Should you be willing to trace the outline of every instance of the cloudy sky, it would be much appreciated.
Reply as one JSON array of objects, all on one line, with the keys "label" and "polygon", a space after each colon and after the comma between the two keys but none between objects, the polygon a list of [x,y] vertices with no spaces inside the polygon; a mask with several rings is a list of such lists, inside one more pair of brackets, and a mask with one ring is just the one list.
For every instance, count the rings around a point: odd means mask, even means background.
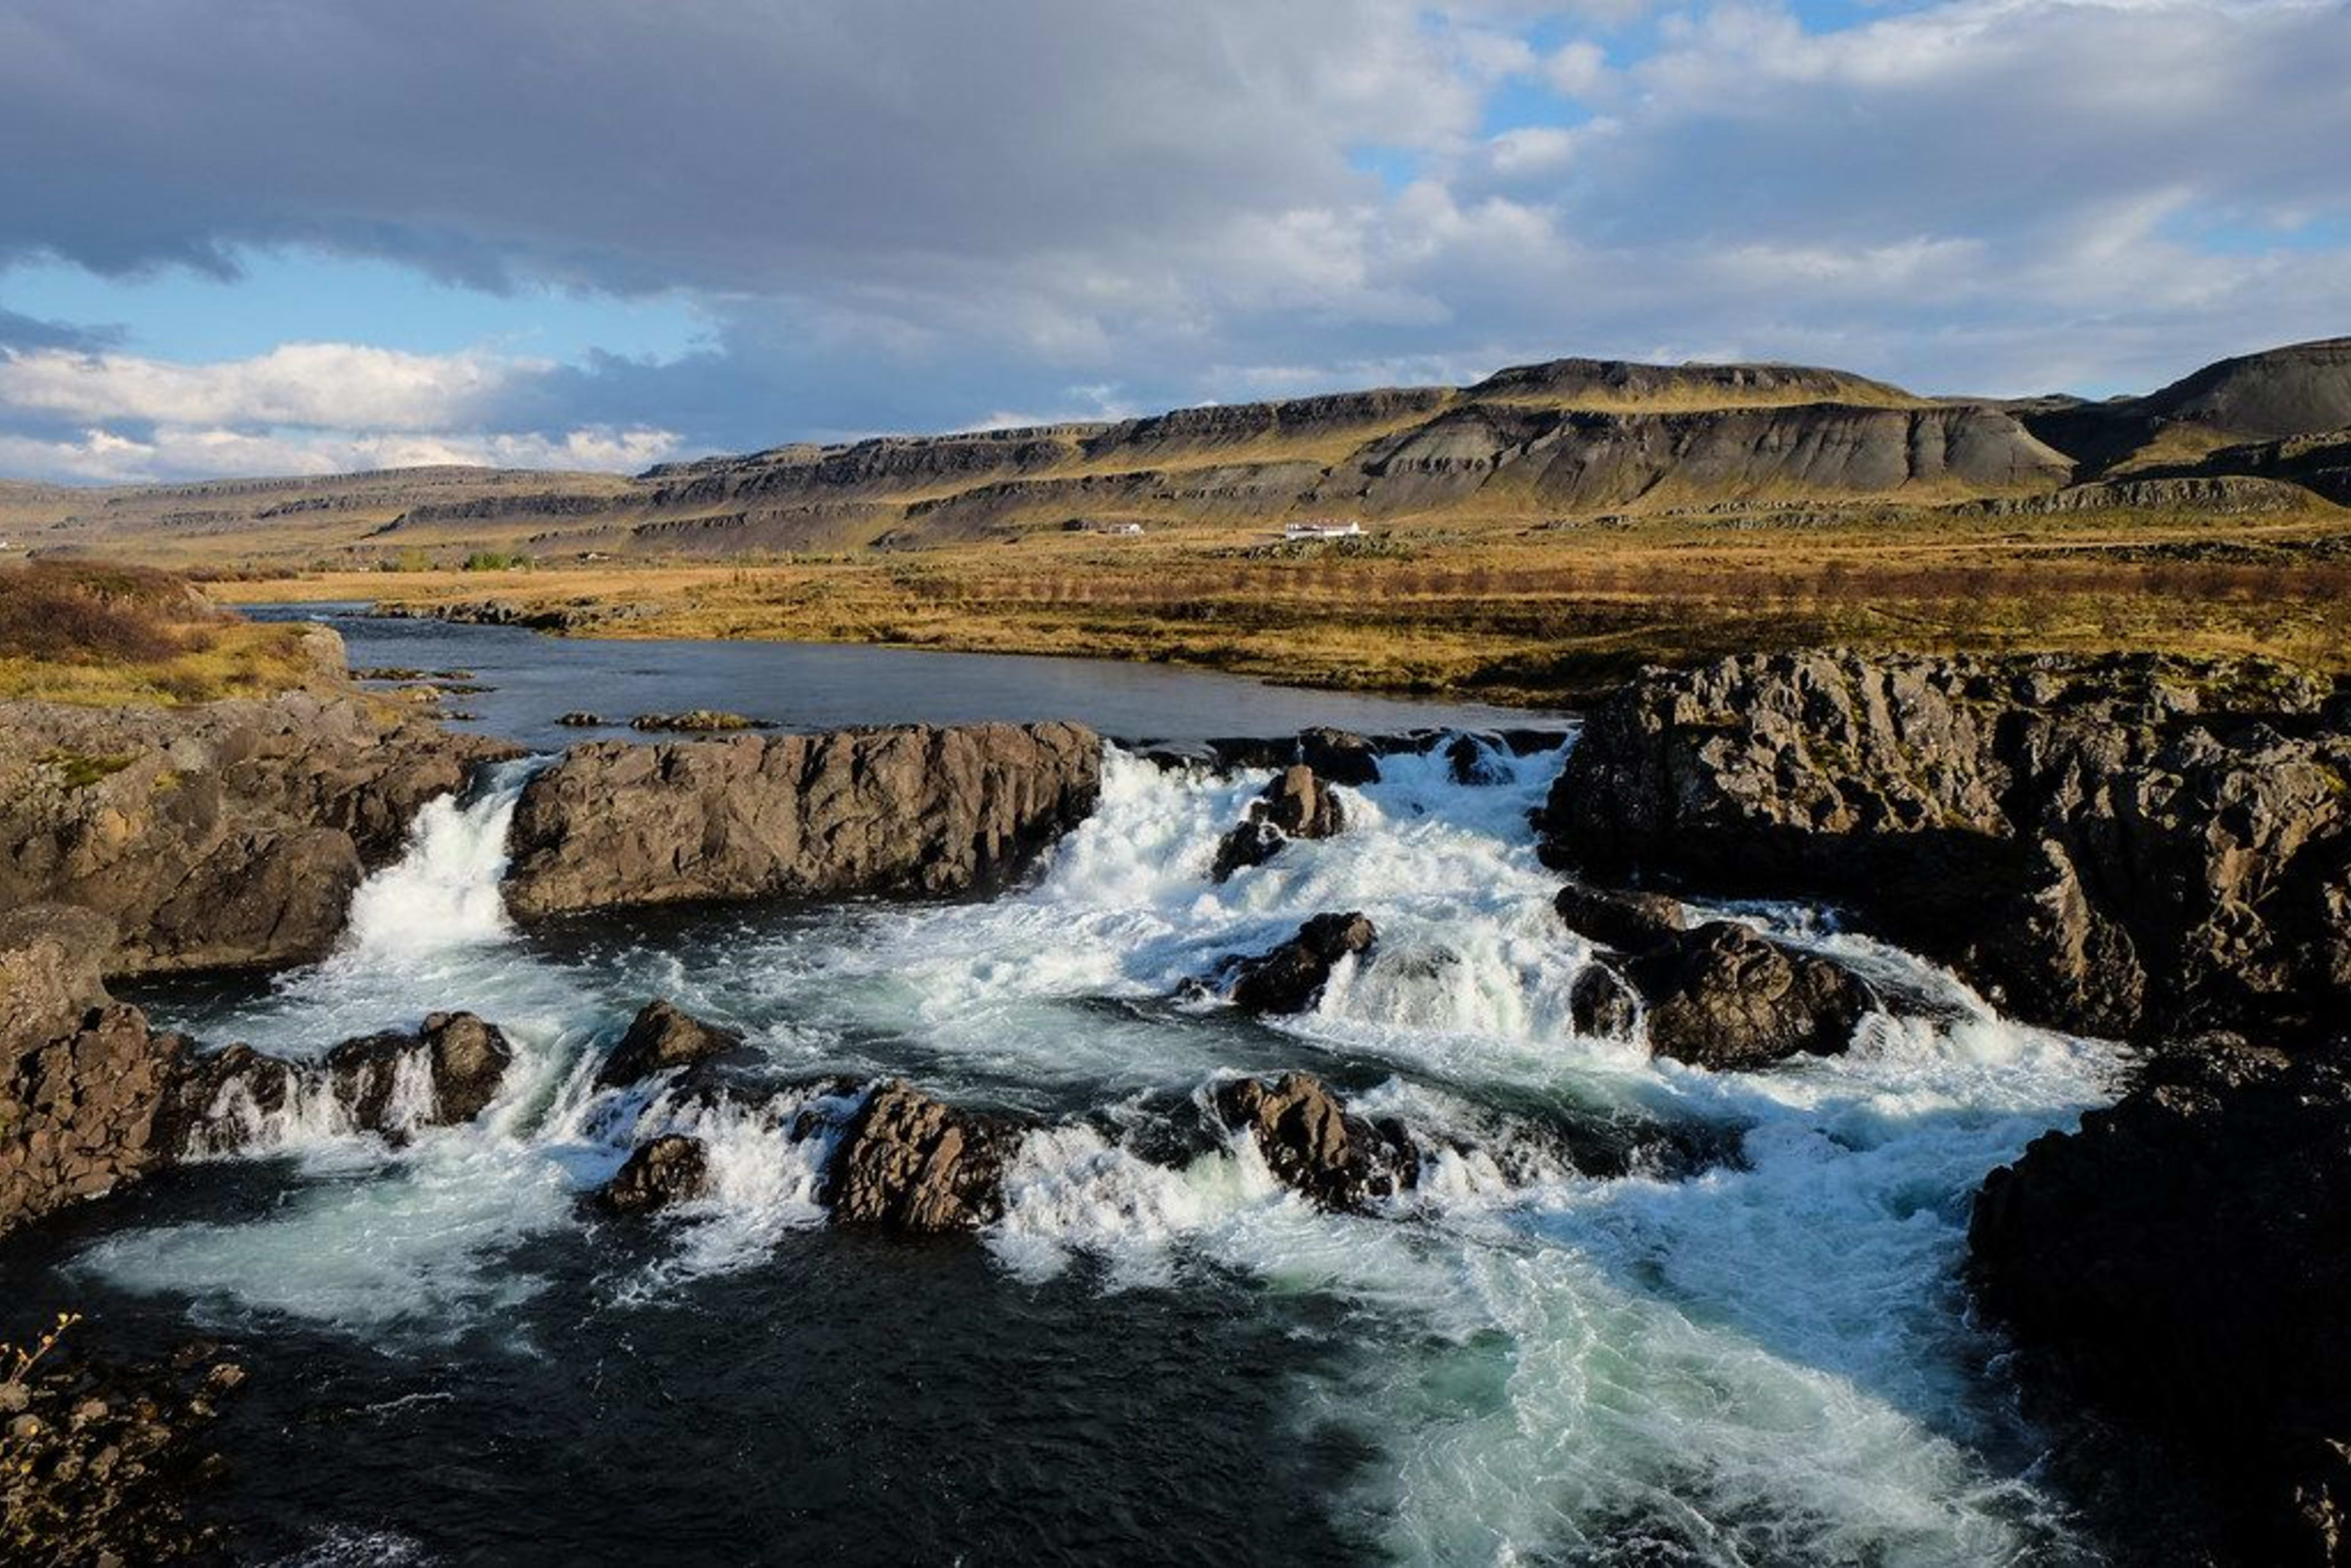
[{"label": "cloudy sky", "polygon": [[1835,364],[1936,392],[2141,391],[2222,354],[2351,330],[2351,0],[12,0],[0,7],[0,476],[84,481],[337,469],[455,460],[632,470],[666,457],[805,439],[1127,413],[1399,382],[1464,381],[1506,363],[1577,353],[1661,360],[1767,358]]}]

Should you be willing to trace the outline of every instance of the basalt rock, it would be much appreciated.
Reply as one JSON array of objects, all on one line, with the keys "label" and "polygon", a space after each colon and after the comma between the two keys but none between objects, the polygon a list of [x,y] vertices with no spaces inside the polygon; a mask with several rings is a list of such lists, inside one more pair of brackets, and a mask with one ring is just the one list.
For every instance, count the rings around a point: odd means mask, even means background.
[{"label": "basalt rock", "polygon": [[726,732],[770,727],[767,723],[737,713],[708,709],[695,709],[678,713],[650,713],[638,716],[630,721],[630,727],[641,731],[664,731],[702,733]]},{"label": "basalt rock", "polygon": [[399,1142],[424,1127],[470,1122],[493,1101],[514,1054],[502,1031],[469,1012],[431,1014],[416,1033],[388,1032],[344,1040],[319,1061],[288,1061],[239,1043],[208,1055],[189,1055],[174,1082],[163,1121],[162,1146],[172,1155],[193,1158],[252,1148],[292,1103],[332,1101],[336,1126]]},{"label": "basalt rock", "polygon": [[1323,839],[1336,835],[1344,828],[1345,813],[1336,795],[1311,767],[1300,763],[1285,769],[1249,806],[1245,819],[1220,840],[1212,869],[1212,879],[1221,883],[1239,869],[1264,863],[1291,839]]},{"label": "basalt rock", "polygon": [[1509,770],[1499,762],[1496,747],[1479,737],[1465,734],[1457,737],[1447,746],[1446,752],[1449,776],[1458,784],[1467,787],[1488,787],[1506,782],[1510,777]]},{"label": "basalt rock", "polygon": [[414,813],[434,796],[461,789],[474,762],[512,750],[482,738],[454,736],[377,700],[297,692],[271,699],[219,702],[191,709],[88,709],[27,701],[0,705],[0,908],[47,903],[79,904],[114,920],[119,936],[99,964],[110,974],[288,963],[323,956],[343,928],[351,893],[366,872],[397,857]]},{"label": "basalt rock", "polygon": [[711,1182],[707,1149],[700,1140],[679,1134],[664,1134],[638,1146],[597,1197],[601,1207],[618,1215],[642,1215],[695,1200],[705,1194]]},{"label": "basalt rock", "polygon": [[601,715],[587,710],[573,710],[559,716],[556,721],[558,725],[566,727],[585,728],[602,727],[607,722]]},{"label": "basalt rock", "polygon": [[58,1032],[27,1049],[20,1033],[0,1057],[0,1235],[79,1200],[99,1197],[144,1177],[162,1164],[167,1152],[157,1130],[180,1058],[190,1047],[183,1036],[152,1033],[140,1009],[108,1003],[54,1024]]},{"label": "basalt rock", "polygon": [[2244,1563],[2333,1565],[2351,1562],[2346,1510],[2351,1510],[2351,1061],[2341,1042],[2294,1058],[2220,1039],[2160,1057],[2120,1103],[2085,1115],[2077,1132],[2044,1134],[1980,1190],[1970,1230],[1970,1270],[1980,1302],[2026,1349],[2021,1371],[2063,1408],[2086,1396],[2106,1414],[2156,1435],[2223,1507]]},{"label": "basalt rock", "polygon": [[507,904],[525,917],[594,908],[701,900],[864,894],[955,894],[999,887],[1019,874],[1043,849],[1089,814],[1099,790],[1100,741],[1089,729],[1064,724],[921,727],[645,745],[602,741],[577,747],[528,784],[514,816]]},{"label": "basalt rock", "polygon": [[1637,1029],[1640,1016],[1639,999],[1632,988],[1613,970],[1595,963],[1580,971],[1570,989],[1571,1021],[1577,1034],[1592,1039],[1629,1040]]},{"label": "basalt rock", "polygon": [[1687,929],[1687,921],[1680,902],[1660,894],[1598,889],[1573,883],[1559,891],[1553,907],[1569,929],[1604,947],[1625,953],[1642,953],[1674,939]]},{"label": "basalt rock", "polygon": [[1629,961],[1628,975],[1646,1000],[1648,1038],[1652,1053],[1708,1069],[1732,1071],[1757,1069],[1798,1054],[1834,1055],[1848,1050],[1856,1024],[1878,1004],[1867,985],[1827,959],[1783,947],[1735,923],[1718,921],[1670,939]]},{"label": "basalt rock", "polygon": [[1291,1071],[1273,1080],[1241,1079],[1218,1086],[1213,1096],[1214,1108],[1227,1124],[1249,1132],[1275,1177],[1322,1207],[1336,1211],[1360,1211],[1416,1184],[1418,1159],[1400,1124],[1377,1124],[1347,1113],[1324,1083],[1310,1075]]},{"label": "basalt rock", "polygon": [[624,1085],[674,1068],[685,1067],[718,1056],[740,1045],[743,1037],[737,1031],[708,1024],[658,998],[647,1003],[599,1071],[597,1082],[606,1087]]},{"label": "basalt rock", "polygon": [[946,1104],[894,1080],[876,1087],[849,1124],[827,1171],[825,1198],[837,1222],[878,1225],[917,1234],[977,1229],[1003,1212],[1002,1174],[1024,1131],[1008,1118],[981,1114]]},{"label": "basalt rock", "polygon": [[1886,935],[1948,963],[2022,1017],[2076,1030],[2142,1037],[2225,1026],[2279,1039],[2312,1038],[2351,1011],[2351,740],[2327,715],[2325,685],[2275,666],[2201,664],[2151,658],[1937,659],[1824,653],[1736,657],[1696,671],[1649,671],[1595,711],[1541,815],[1551,859],[1607,878],[1640,877],[1720,894],[1810,894],[1844,902]]},{"label": "basalt rock", "polygon": [[1315,1004],[1337,963],[1350,956],[1368,956],[1376,943],[1374,923],[1359,913],[1317,915],[1303,924],[1294,937],[1261,956],[1229,959],[1225,995],[1238,1009],[1254,1014],[1290,1014],[1306,1011]]}]

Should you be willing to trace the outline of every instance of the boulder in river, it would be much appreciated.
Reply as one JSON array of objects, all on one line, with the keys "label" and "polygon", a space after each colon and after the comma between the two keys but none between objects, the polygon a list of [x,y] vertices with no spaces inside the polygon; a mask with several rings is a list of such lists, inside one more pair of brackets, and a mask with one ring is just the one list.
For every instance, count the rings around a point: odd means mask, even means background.
[{"label": "boulder in river", "polygon": [[1249,806],[1245,820],[1226,834],[1217,847],[1211,877],[1220,883],[1239,869],[1264,863],[1291,839],[1324,840],[1343,831],[1345,810],[1330,787],[1310,767],[1300,763],[1284,769]]},{"label": "boulder in river", "polygon": [[183,1156],[226,1154],[248,1146],[289,1109],[311,1108],[335,1127],[398,1141],[424,1127],[472,1121],[495,1097],[513,1052],[502,1031],[469,1012],[431,1014],[415,1034],[393,1031],[344,1040],[319,1061],[289,1061],[239,1043],[213,1053],[188,1055],[173,1086],[166,1134],[170,1153]]},{"label": "boulder in river", "polygon": [[1101,742],[1092,731],[1065,723],[893,728],[667,743],[592,742],[576,747],[526,786],[514,815],[507,905],[524,917],[587,909],[702,900],[869,894],[954,894],[998,888],[1023,872],[1041,851],[1091,813],[1099,789]]},{"label": "boulder in river", "polygon": [[711,1180],[707,1148],[700,1140],[681,1134],[664,1134],[640,1145],[598,1196],[598,1201],[607,1211],[621,1215],[643,1215],[695,1199],[706,1193]]},{"label": "boulder in river", "polygon": [[1797,1054],[1834,1055],[1847,1051],[1858,1022],[1879,1004],[1868,985],[1826,958],[1784,947],[1734,922],[1715,922],[1678,936],[1629,960],[1628,975],[1646,1000],[1649,1045],[1654,1054],[1713,1070],[1741,1071],[1764,1066]]},{"label": "boulder in river", "polygon": [[1631,987],[1610,967],[1593,962],[1578,973],[1569,990],[1572,1023],[1577,1034],[1594,1039],[1628,1040],[1633,1037],[1640,1020],[1640,1001]]},{"label": "boulder in river", "polygon": [[1680,902],[1660,894],[1604,890],[1572,883],[1561,889],[1553,906],[1569,929],[1604,947],[1629,954],[1643,952],[1676,938],[1687,929],[1687,920]]},{"label": "boulder in river", "polygon": [[597,1083],[608,1087],[625,1085],[674,1068],[689,1066],[723,1054],[743,1043],[739,1032],[704,1022],[679,1009],[665,999],[656,998],[645,1004],[598,1072]]},{"label": "boulder in river", "polygon": [[877,1085],[847,1126],[826,1173],[825,1197],[836,1222],[874,1224],[916,1234],[977,1229],[1002,1215],[1004,1169],[1025,1131],[1017,1122],[947,1105],[896,1080]]},{"label": "boulder in river", "polygon": [[1260,956],[1232,960],[1225,995],[1239,1009],[1253,1014],[1291,1014],[1309,1010],[1320,997],[1334,967],[1345,957],[1368,955],[1377,942],[1374,923],[1360,913],[1325,914],[1309,918],[1291,939]]},{"label": "boulder in river", "polygon": [[2231,1522],[2244,1563],[2338,1565],[2351,1561],[2351,1046],[2341,1042],[2294,1058],[2222,1037],[2163,1054],[2117,1104],[2085,1115],[2077,1132],[2046,1134],[1981,1186],[1970,1228],[1970,1270],[1980,1303],[2025,1347],[2020,1372],[2066,1407],[2085,1396],[2104,1413],[2157,1436],[2207,1486]]},{"label": "boulder in river", "polygon": [[695,709],[675,713],[650,713],[639,715],[630,721],[630,727],[640,731],[655,732],[719,733],[772,727],[770,723],[736,713],[711,709]]},{"label": "boulder in river", "polygon": [[1289,1071],[1270,1081],[1247,1077],[1220,1085],[1211,1096],[1217,1113],[1228,1125],[1249,1132],[1275,1177],[1325,1209],[1361,1212],[1374,1199],[1390,1197],[1416,1184],[1418,1158],[1400,1124],[1376,1124],[1347,1113],[1325,1084],[1311,1075]]},{"label": "boulder in river", "polygon": [[2275,1040],[2317,1038],[2351,1009],[2351,745],[2322,680],[2276,665],[2140,657],[1965,659],[1826,652],[1740,656],[1696,670],[1647,672],[1595,709],[1541,813],[1548,857],[1605,877],[1666,878],[1715,894],[1826,896],[1846,904],[1888,936],[1947,963],[2022,1017],[2078,1031],[2153,1038],[2218,1027]]}]

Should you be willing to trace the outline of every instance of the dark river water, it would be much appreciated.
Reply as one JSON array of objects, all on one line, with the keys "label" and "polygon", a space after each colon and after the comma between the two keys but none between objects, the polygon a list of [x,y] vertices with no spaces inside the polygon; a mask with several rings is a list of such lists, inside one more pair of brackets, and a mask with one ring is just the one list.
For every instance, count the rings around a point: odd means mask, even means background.
[{"label": "dark river water", "polygon": [[[769,905],[513,925],[497,897],[519,771],[425,810],[408,854],[361,889],[341,953],[277,977],[193,977],[134,988],[160,1024],[298,1056],[455,1007],[501,1024],[517,1051],[500,1097],[478,1121],[389,1149],[310,1105],[254,1128],[262,1153],[183,1168],[0,1243],[10,1315],[75,1307],[118,1348],[218,1335],[253,1368],[219,1431],[237,1473],[215,1503],[248,1560],[299,1563],[1348,1563],[1940,1568],[2136,1560],[2054,1488],[1993,1342],[1970,1322],[1958,1279],[1970,1197],[1986,1172],[2114,1092],[2107,1048],[2016,1025],[1934,967],[1793,904],[1733,910],[1928,1004],[1866,1020],[1853,1053],[1750,1074],[1702,1072],[1575,1030],[1570,993],[1595,954],[1558,923],[1528,825],[1564,753],[1499,758],[1489,782],[1458,784],[1440,755],[1386,758],[1379,783],[1345,792],[1349,829],[1216,883],[1208,862],[1266,776],[1166,772],[1113,746],[1100,808],[1025,887],[987,903]],[[346,620],[354,662],[474,671],[484,725],[546,744],[557,712],[721,706],[789,723],[1071,716],[1135,738],[1518,721],[1518,716],[1329,696],[1174,671],[852,649],[550,641],[520,632]],[[1034,1124],[1010,1166],[1005,1218],[978,1236],[918,1241],[831,1228],[815,1197],[829,1144],[798,1117],[826,1081],[892,1077]],[[1366,1217],[1316,1212],[1204,1113],[1218,1082],[1290,1067],[1320,1072],[1362,1113],[1401,1119],[1429,1149],[1418,1190]],[[1181,998],[1183,981],[1339,908],[1370,914],[1381,942],[1298,1019],[1260,1022]],[[594,1085],[595,1065],[652,996],[744,1031],[752,1048],[735,1097],[717,1104]],[[638,1141],[667,1130],[703,1138],[716,1176],[709,1198],[653,1221],[604,1218],[582,1201]],[[1662,1126],[1701,1132],[1728,1162],[1583,1174],[1573,1151]]]}]

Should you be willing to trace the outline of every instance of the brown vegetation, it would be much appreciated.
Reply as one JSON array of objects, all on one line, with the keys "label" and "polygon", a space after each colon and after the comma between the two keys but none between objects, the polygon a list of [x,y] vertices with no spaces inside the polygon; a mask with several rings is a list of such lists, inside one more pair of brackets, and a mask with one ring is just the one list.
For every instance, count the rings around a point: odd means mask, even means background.
[{"label": "brown vegetation", "polygon": [[314,676],[318,666],[302,650],[300,627],[251,623],[214,607],[180,577],[146,568],[95,561],[37,561],[0,571],[0,698],[33,697],[95,705],[124,703],[178,704],[284,690]]}]

